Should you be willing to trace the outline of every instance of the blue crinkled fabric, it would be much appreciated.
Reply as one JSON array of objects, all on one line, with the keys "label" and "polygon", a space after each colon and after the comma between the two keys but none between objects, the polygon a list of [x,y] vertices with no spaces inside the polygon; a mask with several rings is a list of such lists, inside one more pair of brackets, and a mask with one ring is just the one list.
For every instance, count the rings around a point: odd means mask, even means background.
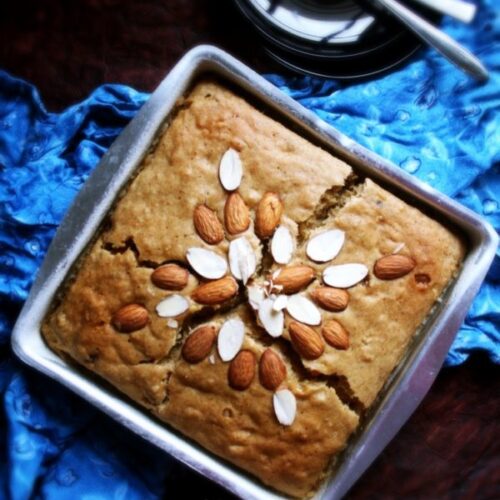
[{"label": "blue crinkled fabric", "polygon": [[[97,89],[84,101],[59,114],[47,113],[34,86],[0,71],[0,392],[2,405],[0,411],[0,498],[19,500],[31,498],[58,499],[90,498],[133,499],[161,498],[175,479],[171,471],[177,468],[167,456],[136,438],[59,385],[24,367],[14,359],[8,347],[11,330],[38,268],[57,227],[74,197],[104,152],[149,96],[120,85],[106,85]],[[479,55],[491,72],[491,80],[482,86],[464,76],[432,51],[421,51],[411,64],[378,80],[347,86],[332,81],[303,77],[287,79],[274,75],[267,76],[269,80],[344,133],[482,215],[499,231],[500,227],[500,56],[500,23],[495,0],[481,2],[478,18],[470,28],[448,19],[444,24],[445,30]],[[497,250],[495,261],[445,361],[449,366],[461,363],[475,350],[485,351],[493,362],[500,363],[500,254]]]}]

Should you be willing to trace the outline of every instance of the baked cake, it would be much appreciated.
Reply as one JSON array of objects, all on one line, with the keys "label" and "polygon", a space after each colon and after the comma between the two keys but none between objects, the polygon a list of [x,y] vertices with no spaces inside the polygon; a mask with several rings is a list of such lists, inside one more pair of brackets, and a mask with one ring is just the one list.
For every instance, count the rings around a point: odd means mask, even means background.
[{"label": "baked cake", "polygon": [[95,372],[162,420],[217,455],[242,468],[276,490],[295,497],[310,496],[320,484],[407,350],[408,345],[460,266],[465,248],[454,232],[371,181],[355,174],[350,166],[270,118],[217,81],[202,81],[180,102],[160,137],[115,205],[105,225],[80,260],[43,323],[42,332],[51,349]]}]

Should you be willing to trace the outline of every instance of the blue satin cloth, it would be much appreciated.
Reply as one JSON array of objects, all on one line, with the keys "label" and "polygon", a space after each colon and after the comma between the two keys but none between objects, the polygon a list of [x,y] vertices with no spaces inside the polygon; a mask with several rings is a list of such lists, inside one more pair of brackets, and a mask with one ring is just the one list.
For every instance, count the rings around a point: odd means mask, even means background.
[{"label": "blue satin cloth", "polygon": [[[72,200],[104,152],[149,96],[122,85],[106,85],[97,89],[84,101],[59,114],[46,112],[35,87],[0,71],[0,394],[2,398],[0,413],[0,498],[19,500],[31,498],[57,499],[76,498],[137,499],[160,498],[171,488],[179,474],[191,474],[161,452],[144,443],[59,385],[24,367],[14,359],[8,347],[10,332],[53,235]],[[266,76],[269,80],[340,130],[483,216],[499,231],[500,227],[500,58],[498,54],[500,23],[495,0],[484,0],[480,5],[478,17],[470,28],[448,19],[444,24],[446,31],[477,53],[491,72],[491,80],[483,86],[464,76],[432,51],[420,51],[411,64],[379,79],[354,85],[342,85],[337,82],[304,77],[287,79],[274,75]],[[498,250],[495,261],[447,357],[447,366],[462,363],[475,350],[485,351],[493,362],[500,363],[500,254]]]}]

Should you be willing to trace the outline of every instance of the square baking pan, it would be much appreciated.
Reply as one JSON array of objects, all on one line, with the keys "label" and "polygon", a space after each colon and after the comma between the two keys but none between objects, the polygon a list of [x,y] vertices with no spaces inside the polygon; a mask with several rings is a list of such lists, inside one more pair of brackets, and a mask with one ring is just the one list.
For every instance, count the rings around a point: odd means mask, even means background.
[{"label": "square baking pan", "polygon": [[66,386],[125,426],[186,464],[241,497],[248,499],[278,499],[282,496],[230,464],[206,451],[152,416],[105,383],[97,381],[82,369],[61,359],[48,348],[41,335],[41,324],[58,290],[76,261],[93,237],[117,196],[141,162],[178,100],[199,77],[208,73],[229,82],[278,120],[349,163],[359,172],[380,182],[387,188],[461,231],[468,242],[468,251],[459,275],[433,310],[408,350],[406,355],[386,384],[375,406],[365,420],[361,431],[352,438],[334,473],[329,475],[314,498],[321,499],[342,497],[394,436],[420,403],[439,371],[451,343],[494,257],[499,239],[493,228],[478,216],[347,137],[298,104],[245,65],[219,49],[209,46],[199,46],[186,54],[164,80],[106,153],[73,203],[57,232],[13,331],[12,340],[13,350],[22,361]]}]

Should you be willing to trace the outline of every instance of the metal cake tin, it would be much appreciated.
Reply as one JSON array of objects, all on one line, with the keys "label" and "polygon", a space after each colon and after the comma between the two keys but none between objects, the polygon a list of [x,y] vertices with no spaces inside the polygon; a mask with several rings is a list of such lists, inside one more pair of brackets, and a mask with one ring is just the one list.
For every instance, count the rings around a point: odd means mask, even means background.
[{"label": "metal cake tin", "polygon": [[155,418],[104,383],[97,382],[82,370],[58,357],[45,344],[40,332],[41,323],[58,289],[81,253],[94,235],[117,195],[141,161],[176,102],[196,79],[208,72],[229,81],[271,112],[273,117],[284,122],[316,143],[343,158],[360,171],[422,207],[432,210],[442,221],[447,221],[463,232],[468,241],[469,249],[460,274],[426,322],[417,339],[386,385],[376,407],[362,429],[351,441],[335,473],[329,476],[314,499],[341,498],[395,435],[424,397],[440,369],[448,349],[494,257],[499,238],[492,227],[475,214],[347,137],[298,104],[245,65],[221,50],[210,46],[200,46],[188,52],[176,65],[109,149],[78,195],[57,232],[13,331],[12,340],[13,350],[22,361],[61,383],[142,437],[242,498],[271,500],[284,497],[227,462],[211,454]]}]

